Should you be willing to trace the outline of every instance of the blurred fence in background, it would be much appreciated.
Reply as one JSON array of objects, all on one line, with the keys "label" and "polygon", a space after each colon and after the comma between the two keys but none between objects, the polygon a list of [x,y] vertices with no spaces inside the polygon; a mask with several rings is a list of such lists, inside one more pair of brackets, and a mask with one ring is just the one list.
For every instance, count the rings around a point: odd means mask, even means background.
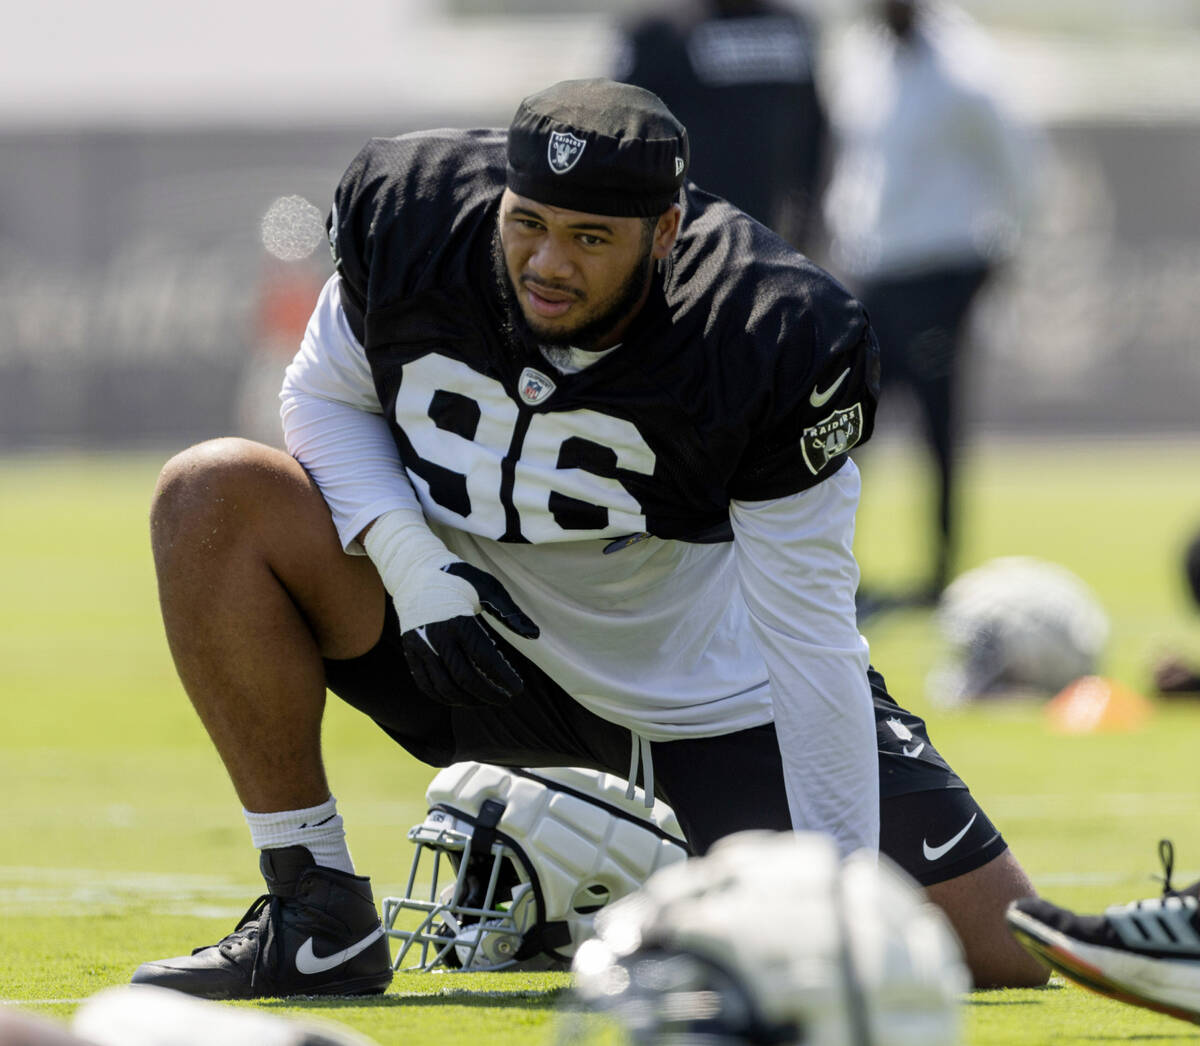
[{"label": "blurred fence in background", "polygon": [[[165,51],[145,25],[152,5],[126,0],[89,17],[126,18],[129,24],[77,25],[40,59],[9,31],[0,69],[0,448],[183,441],[236,430],[263,436],[273,423],[273,390],[330,261],[316,230],[340,173],[367,137],[432,126],[505,124],[521,95],[559,78],[604,74],[612,39],[611,11],[598,18],[595,5],[529,0],[499,18],[498,5],[426,0],[359,0],[328,26],[329,4],[295,4],[285,33],[249,2],[228,22],[218,2],[204,22],[182,24]],[[1012,70],[1013,98],[1046,140],[1040,215],[1017,264],[1000,280],[979,313],[972,402],[975,432],[1060,433],[1200,432],[1200,193],[1200,16],[1189,3],[1060,3],[1057,23],[1045,13],[1055,5],[978,3],[964,5],[992,27]],[[32,18],[65,17],[64,0],[48,0]],[[813,3],[836,39],[839,7]],[[199,54],[199,71],[180,70],[181,55]],[[110,38],[128,41],[115,56]]]}]

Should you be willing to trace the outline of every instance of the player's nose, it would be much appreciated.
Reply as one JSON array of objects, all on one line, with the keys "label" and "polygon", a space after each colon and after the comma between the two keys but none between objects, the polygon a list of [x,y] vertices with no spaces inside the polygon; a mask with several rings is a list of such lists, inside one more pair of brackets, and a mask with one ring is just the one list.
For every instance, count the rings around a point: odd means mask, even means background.
[{"label": "player's nose", "polygon": [[544,235],[530,256],[527,269],[536,277],[545,280],[565,280],[573,273],[574,266],[567,247],[558,238]]}]

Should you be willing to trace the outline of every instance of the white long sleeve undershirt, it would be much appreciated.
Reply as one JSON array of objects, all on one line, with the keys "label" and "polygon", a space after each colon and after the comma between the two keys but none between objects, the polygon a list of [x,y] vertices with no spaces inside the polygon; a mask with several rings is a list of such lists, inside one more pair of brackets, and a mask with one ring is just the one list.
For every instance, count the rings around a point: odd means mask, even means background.
[{"label": "white long sleeve undershirt", "polygon": [[819,825],[832,832],[844,852],[878,846],[878,758],[872,702],[866,675],[870,650],[857,628],[854,601],[859,574],[851,546],[861,481],[853,461],[809,491],[770,502],[733,502],[731,514],[739,573],[758,650],[766,661],[773,697],[774,718],[783,760],[794,825]]}]

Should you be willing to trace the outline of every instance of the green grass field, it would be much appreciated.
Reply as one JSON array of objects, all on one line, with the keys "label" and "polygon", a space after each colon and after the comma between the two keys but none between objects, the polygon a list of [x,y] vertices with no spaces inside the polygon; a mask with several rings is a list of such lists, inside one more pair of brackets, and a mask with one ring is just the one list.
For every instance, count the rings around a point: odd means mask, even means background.
[{"label": "green grass field", "polygon": [[[0,1002],[64,1019],[84,996],[126,980],[140,960],[182,953],[225,934],[262,887],[239,805],[174,676],[159,623],[147,538],[147,505],[162,455],[0,458],[0,665],[4,716],[0,750]],[[940,650],[929,614],[912,611],[876,620],[866,628],[875,659],[899,699],[930,718],[934,740],[972,787],[1044,894],[1067,905],[1092,909],[1156,892],[1156,843],[1164,835],[1177,840],[1180,882],[1200,876],[1199,778],[1195,767],[1200,704],[1158,704],[1149,723],[1135,733],[1062,736],[1049,731],[1039,705],[978,706],[949,713],[929,707],[924,679]],[[997,555],[1023,553],[1059,561],[1088,581],[1111,615],[1113,635],[1104,673],[1145,693],[1150,662],[1161,649],[1176,648],[1200,660],[1200,617],[1188,606],[1178,566],[1182,541],[1200,521],[1200,488],[1184,479],[1200,475],[1198,444],[1008,445],[977,449],[967,465],[965,568]],[[565,974],[398,976],[387,996],[373,1001],[305,1001],[268,1007],[335,1017],[384,1043],[549,1044],[568,982]],[[326,725],[329,770],[359,868],[373,876],[376,898],[400,891],[412,854],[404,832],[424,814],[423,790],[432,772],[407,757],[355,713],[333,704]],[[964,1000],[968,1044],[1180,1043],[1200,1041],[1200,1028],[1097,997],[1056,980],[1045,990],[975,993]],[[865,461],[868,486],[857,541],[865,575],[873,581],[912,580],[920,569],[924,475],[904,452],[884,447]]]}]

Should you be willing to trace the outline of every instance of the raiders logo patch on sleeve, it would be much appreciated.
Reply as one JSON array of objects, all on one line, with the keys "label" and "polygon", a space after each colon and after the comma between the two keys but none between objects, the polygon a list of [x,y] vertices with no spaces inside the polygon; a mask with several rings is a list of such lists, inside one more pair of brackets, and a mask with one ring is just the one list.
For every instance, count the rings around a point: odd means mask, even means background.
[{"label": "raiders logo patch on sleeve", "polygon": [[849,407],[837,410],[817,423],[803,430],[801,444],[803,457],[809,469],[815,476],[833,459],[845,453],[858,443],[863,430],[863,412],[860,402]]}]

